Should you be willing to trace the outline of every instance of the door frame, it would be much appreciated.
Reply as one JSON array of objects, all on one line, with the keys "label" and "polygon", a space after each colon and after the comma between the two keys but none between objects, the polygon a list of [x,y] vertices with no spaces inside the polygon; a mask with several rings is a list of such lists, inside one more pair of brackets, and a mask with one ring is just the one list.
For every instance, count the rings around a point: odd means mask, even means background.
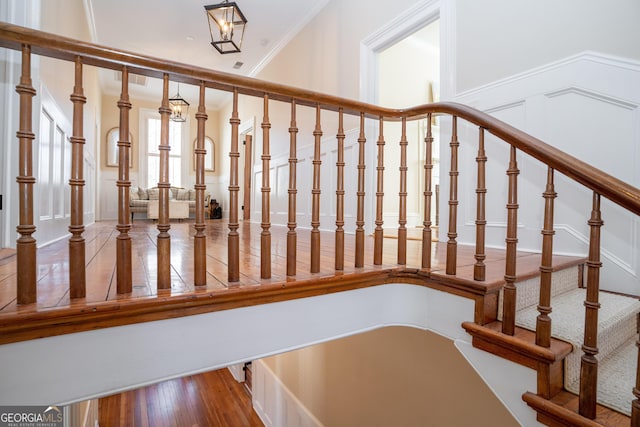
[{"label": "door frame", "polygon": [[[379,53],[427,25],[438,19],[440,20],[440,97],[443,102],[453,99],[456,94],[456,25],[455,2],[451,0],[425,0],[408,9],[362,40],[360,46],[360,101],[377,105],[378,99],[378,69]],[[373,198],[367,197],[365,204],[365,232],[370,233],[374,231],[375,205]],[[366,167],[366,194],[376,194],[376,172],[375,167]],[[378,137],[378,123],[368,119],[366,126],[367,141],[376,141]],[[366,155],[366,165],[376,165],[376,143],[369,143]],[[448,187],[444,188],[440,184],[440,191],[448,191]],[[446,217],[440,214],[440,220],[446,222]],[[447,224],[443,223],[439,225],[446,228]],[[440,153],[446,152],[441,148]],[[441,138],[441,142],[447,138]]]},{"label": "door frame", "polygon": [[[243,145],[244,149],[243,182],[243,202],[242,206],[243,216],[243,221],[250,221],[251,217],[251,211],[252,165],[253,141],[253,136],[251,132],[244,133]],[[247,157],[247,153],[251,154]]]},{"label": "door frame", "polygon": [[[241,182],[239,182],[240,189],[240,193],[238,196],[239,201],[244,204],[247,199],[249,200],[249,218],[245,218],[245,212],[243,209],[242,219],[250,221],[250,208],[252,204],[252,195],[251,190],[253,187],[253,165],[255,141],[255,128],[256,119],[255,116],[242,121],[239,127],[239,138],[243,143],[238,164],[239,172],[238,177]],[[248,150],[244,143],[246,135],[251,135],[252,139],[251,145]],[[249,181],[248,186],[249,194],[246,195],[247,187],[246,177],[249,177]],[[247,150],[250,157],[247,160]]]}]

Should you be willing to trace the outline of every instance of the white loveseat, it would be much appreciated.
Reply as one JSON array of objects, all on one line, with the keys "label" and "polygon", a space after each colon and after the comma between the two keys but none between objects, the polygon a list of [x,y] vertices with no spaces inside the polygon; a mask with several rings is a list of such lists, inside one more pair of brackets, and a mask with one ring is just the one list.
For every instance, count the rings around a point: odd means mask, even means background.
[{"label": "white loveseat", "polygon": [[[131,186],[129,196],[130,200],[129,204],[132,222],[135,213],[144,213],[146,217],[148,210],[148,205],[150,200],[158,200],[159,196],[159,188],[156,187],[148,189]],[[189,213],[195,215],[195,203],[196,193],[194,189],[186,189],[178,187],[170,187],[169,196],[169,200],[187,201],[189,205]],[[206,213],[208,210],[210,199],[210,193],[205,190],[205,199],[204,204]]]}]

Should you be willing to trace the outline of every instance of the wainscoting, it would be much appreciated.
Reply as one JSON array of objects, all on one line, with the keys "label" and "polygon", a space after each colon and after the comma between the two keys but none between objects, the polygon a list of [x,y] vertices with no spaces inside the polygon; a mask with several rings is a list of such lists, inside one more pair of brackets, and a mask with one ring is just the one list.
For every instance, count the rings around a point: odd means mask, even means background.
[{"label": "wainscoting", "polygon": [[[640,88],[637,84],[640,78],[640,63],[592,52],[585,52],[460,94],[454,100],[482,110],[584,161],[636,186],[640,185],[638,138],[640,134]],[[640,273],[640,225],[636,217],[607,201],[603,203],[603,277],[601,289],[635,294]],[[592,194],[559,174],[555,179],[558,198],[556,203],[554,253],[569,255],[584,255],[587,251],[589,230],[587,223]],[[524,250],[534,250],[539,247],[546,166],[519,152],[518,166],[524,179],[519,180],[518,248]],[[493,164],[487,173],[487,245],[494,247],[503,247],[506,227],[507,180],[508,152],[497,138],[487,135],[486,148],[489,164]],[[475,238],[476,175],[475,170],[478,135],[476,127],[461,126],[459,131],[460,149],[460,178],[459,241],[473,242]],[[441,194],[448,194],[448,178],[441,181]],[[445,203],[441,208],[440,216],[443,222],[447,222],[446,209]],[[441,149],[449,143],[444,136]],[[450,133],[446,125],[442,132]]]},{"label": "wainscoting", "polygon": [[289,390],[262,360],[253,361],[254,376],[253,393],[253,405],[254,409],[266,427],[320,427],[324,425],[310,413],[307,409]]}]

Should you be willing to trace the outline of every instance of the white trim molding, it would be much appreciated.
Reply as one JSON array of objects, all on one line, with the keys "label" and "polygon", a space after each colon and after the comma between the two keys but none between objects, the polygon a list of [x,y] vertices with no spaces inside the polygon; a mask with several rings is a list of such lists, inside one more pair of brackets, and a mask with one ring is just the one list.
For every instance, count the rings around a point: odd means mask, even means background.
[{"label": "white trim molding", "polygon": [[[636,187],[640,186],[640,93],[640,62],[591,51],[585,51],[458,94],[454,100],[488,113]],[[605,225],[602,230],[602,289],[637,295],[640,275],[640,219],[604,199],[602,212]],[[591,192],[560,174],[556,174],[555,222],[557,234],[554,240],[554,250],[570,255],[585,256],[588,250],[589,232],[587,222],[591,207]],[[520,204],[518,238],[518,249],[540,251],[540,235],[546,166],[519,152],[518,159]],[[504,247],[504,229],[499,224],[505,220],[506,185],[504,175],[507,165],[506,146],[490,135],[486,142],[489,161],[487,168],[487,202],[487,245]],[[458,242],[473,243],[475,238],[475,173],[460,174],[458,193],[460,198]],[[459,125],[459,138],[461,142],[459,171],[476,171],[477,128],[463,124]],[[444,230],[447,226],[447,205],[442,202],[440,216]],[[441,153],[449,152],[445,137],[441,142]],[[441,185],[441,194],[449,194],[446,179]]]},{"label": "white trim molding", "polygon": [[375,103],[377,99],[377,66],[378,54],[383,50],[423,27],[440,18],[441,92],[441,100],[447,100],[455,93],[455,51],[456,47],[455,26],[455,2],[451,0],[426,0],[413,6],[361,41],[360,46],[360,98],[361,102]]},{"label": "white trim molding", "polygon": [[323,427],[323,425],[293,393],[288,389],[263,360],[258,360],[253,362],[254,376],[254,383],[252,387],[252,398],[253,408],[266,427],[297,427],[301,426],[310,427]]}]

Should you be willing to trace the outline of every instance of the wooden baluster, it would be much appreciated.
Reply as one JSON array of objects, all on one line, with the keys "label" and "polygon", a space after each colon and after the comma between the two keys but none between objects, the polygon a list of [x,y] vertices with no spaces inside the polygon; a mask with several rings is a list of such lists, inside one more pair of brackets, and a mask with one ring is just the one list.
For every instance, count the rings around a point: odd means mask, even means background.
[{"label": "wooden baluster", "polygon": [[291,119],[289,131],[290,135],[289,177],[288,202],[288,220],[287,247],[287,276],[296,276],[296,265],[297,259],[296,255],[297,247],[296,219],[297,171],[297,136],[298,130],[296,120],[296,102],[292,99],[291,106]]},{"label": "wooden baluster", "polygon": [[311,273],[316,273],[320,271],[320,230],[319,232],[320,221],[319,217],[320,213],[320,196],[321,192],[320,181],[321,153],[320,149],[322,132],[320,122],[320,106],[316,105],[316,122],[315,129],[313,133],[314,137],[314,150],[313,171],[312,205],[311,256]]},{"label": "wooden baluster", "polygon": [[196,231],[194,237],[194,286],[206,286],[206,238],[205,211],[204,202],[206,186],[205,181],[205,160],[206,150],[204,147],[205,129],[206,121],[208,118],[205,105],[205,83],[201,81],[199,95],[199,103],[198,110],[195,116],[197,121],[197,135],[195,151],[196,157],[196,182],[194,186],[196,193],[196,203],[195,222],[194,227]]},{"label": "wooden baluster", "polygon": [[228,282],[235,282],[239,281],[239,237],[238,230],[239,226],[238,219],[238,195],[239,191],[238,178],[238,160],[240,156],[238,142],[238,133],[240,122],[238,111],[238,90],[234,88],[233,97],[233,106],[232,115],[230,119],[231,129],[231,147],[229,155],[230,159],[230,169],[229,198],[230,200],[228,246]]},{"label": "wooden baluster", "polygon": [[129,179],[129,151],[131,144],[129,126],[129,114],[133,104],[129,101],[128,84],[129,69],[125,66],[122,71],[122,78],[121,95],[117,105],[119,109],[119,139],[117,144],[119,149],[118,166],[118,174],[119,178],[117,182],[118,192],[118,223],[115,228],[121,233],[117,236],[116,245],[117,259],[116,263],[117,275],[117,294],[126,294],[132,292],[132,261],[131,238],[129,234],[131,223],[129,203],[129,191],[131,183]]},{"label": "wooden baluster", "polygon": [[264,94],[264,100],[263,111],[264,115],[262,124],[263,134],[262,173],[262,220],[261,225],[262,229],[261,236],[261,278],[266,279],[271,277],[271,244],[270,221],[270,138],[270,129],[271,125],[269,121],[268,108],[268,95]]},{"label": "wooden baluster", "polygon": [[365,185],[365,145],[366,141],[364,128],[365,124],[365,118],[364,113],[360,113],[360,131],[358,141],[359,148],[358,173],[357,202],[356,233],[355,231],[355,267],[360,268],[364,266],[364,223]]},{"label": "wooden baluster", "polygon": [[32,145],[35,135],[32,129],[32,98],[37,94],[32,85],[31,72],[31,48],[27,45],[22,45],[22,59],[20,83],[16,87],[16,91],[19,95],[20,101],[19,129],[16,134],[19,141],[19,174],[16,179],[19,187],[19,224],[16,231],[20,234],[16,244],[17,260],[17,304],[29,304],[37,302],[37,295],[36,280],[37,276],[36,261],[36,239],[32,236],[36,229],[34,223],[33,188],[35,181],[33,174],[33,150]]},{"label": "wooden baluster", "polygon": [[384,147],[385,143],[383,131],[383,119],[382,115],[379,119],[379,136],[377,141],[378,151],[378,158],[376,170],[377,174],[376,205],[376,214],[374,236],[374,265],[381,265],[383,257],[383,219],[384,175]]},{"label": "wooden baluster", "polygon": [[450,143],[451,152],[450,181],[449,216],[448,237],[446,257],[446,274],[451,275],[456,275],[457,251],[457,211],[458,201],[457,197],[459,172],[458,169],[458,154],[459,142],[457,136],[457,116],[452,116],[452,135]]},{"label": "wooden baluster", "polygon": [[[631,417],[631,426],[635,427],[640,426],[640,339],[636,340],[636,345],[638,349],[637,353],[636,372],[636,379],[635,386],[633,389],[633,393],[635,398],[632,402]],[[640,319],[637,319],[638,324],[640,325]],[[637,331],[640,332],[640,330]]]},{"label": "wooden baluster", "polygon": [[158,223],[157,228],[159,232],[157,236],[157,290],[171,289],[171,243],[170,236],[169,197],[170,186],[169,177],[169,156],[170,152],[169,137],[169,119],[171,114],[171,110],[168,100],[169,78],[168,74],[164,74],[163,79],[163,92],[162,103],[159,109],[161,121],[160,143],[158,146],[160,156],[159,177],[158,187],[159,189],[159,200]]},{"label": "wooden baluster", "polygon": [[83,218],[84,209],[83,196],[83,188],[85,184],[83,177],[83,165],[84,157],[83,152],[85,141],[83,134],[83,110],[86,100],[83,91],[82,59],[76,56],[75,67],[75,83],[73,92],[70,97],[73,104],[73,134],[70,139],[71,145],[71,172],[69,181],[71,201],[70,213],[71,213],[69,229],[71,236],[69,240],[69,262],[70,298],[82,298],[86,296],[85,246]]},{"label": "wooden baluster", "polygon": [[589,254],[587,262],[587,286],[585,306],[585,319],[584,340],[582,348],[579,403],[579,413],[586,418],[594,419],[596,415],[598,361],[595,356],[599,353],[597,338],[598,329],[599,289],[600,269],[602,265],[600,258],[600,234],[603,223],[600,207],[600,195],[594,192],[593,197],[591,216],[588,222],[590,229]]},{"label": "wooden baluster", "polygon": [[407,237],[407,231],[406,227],[407,219],[406,215],[407,203],[407,149],[408,143],[406,135],[406,117],[402,117],[402,130],[400,144],[400,165],[399,169],[400,175],[399,206],[399,216],[397,260],[397,264],[406,265]]},{"label": "wooden baluster", "polygon": [[552,321],[549,315],[552,311],[551,304],[552,263],[553,253],[553,237],[555,233],[553,228],[554,206],[554,200],[557,196],[554,187],[554,169],[548,168],[546,188],[543,197],[545,201],[544,224],[542,232],[543,240],[540,271],[540,295],[538,309],[539,313],[536,324],[536,344],[543,347],[550,348],[551,326]]},{"label": "wooden baluster", "polygon": [[513,335],[515,330],[516,290],[515,282],[516,276],[517,230],[517,213],[518,209],[517,198],[517,179],[519,172],[517,167],[516,150],[512,145],[510,152],[510,158],[509,167],[507,171],[508,179],[508,202],[506,206],[507,210],[507,235],[505,240],[506,244],[506,263],[504,281],[505,279],[504,293],[502,331],[504,334]]},{"label": "wooden baluster", "polygon": [[340,271],[344,269],[344,195],[344,168],[345,164],[344,159],[344,142],[345,136],[343,124],[343,109],[339,107],[339,123],[337,137],[337,161],[336,165],[337,169],[336,206],[336,221],[335,244],[335,269]]},{"label": "wooden baluster", "polygon": [[426,154],[424,168],[425,190],[423,194],[425,203],[423,222],[422,249],[422,268],[431,268],[432,236],[432,227],[431,216],[432,206],[431,202],[433,193],[432,192],[433,148],[432,123],[432,116],[430,112],[427,116],[427,129],[425,139]]},{"label": "wooden baluster", "polygon": [[487,159],[485,151],[484,136],[484,128],[479,128],[479,146],[476,159],[477,165],[477,187],[476,192],[477,196],[476,217],[476,248],[474,270],[474,280],[481,281],[485,280],[486,268],[484,261],[486,259],[485,250],[486,205],[486,177],[485,170]]},{"label": "wooden baluster", "polygon": [[[552,320],[549,315],[552,311],[551,304],[553,253],[553,237],[555,233],[553,228],[554,208],[554,200],[557,196],[554,186],[554,172],[553,168],[548,168],[546,189],[542,196],[545,200],[544,224],[542,232],[543,238],[540,271],[540,290],[539,303],[537,308],[539,312],[536,323],[536,344],[549,349],[551,345],[551,336]],[[553,375],[554,369],[561,377],[562,364],[558,363],[552,365],[540,364],[537,374],[538,378],[538,394],[548,400],[559,391],[559,386],[549,382]]]}]

